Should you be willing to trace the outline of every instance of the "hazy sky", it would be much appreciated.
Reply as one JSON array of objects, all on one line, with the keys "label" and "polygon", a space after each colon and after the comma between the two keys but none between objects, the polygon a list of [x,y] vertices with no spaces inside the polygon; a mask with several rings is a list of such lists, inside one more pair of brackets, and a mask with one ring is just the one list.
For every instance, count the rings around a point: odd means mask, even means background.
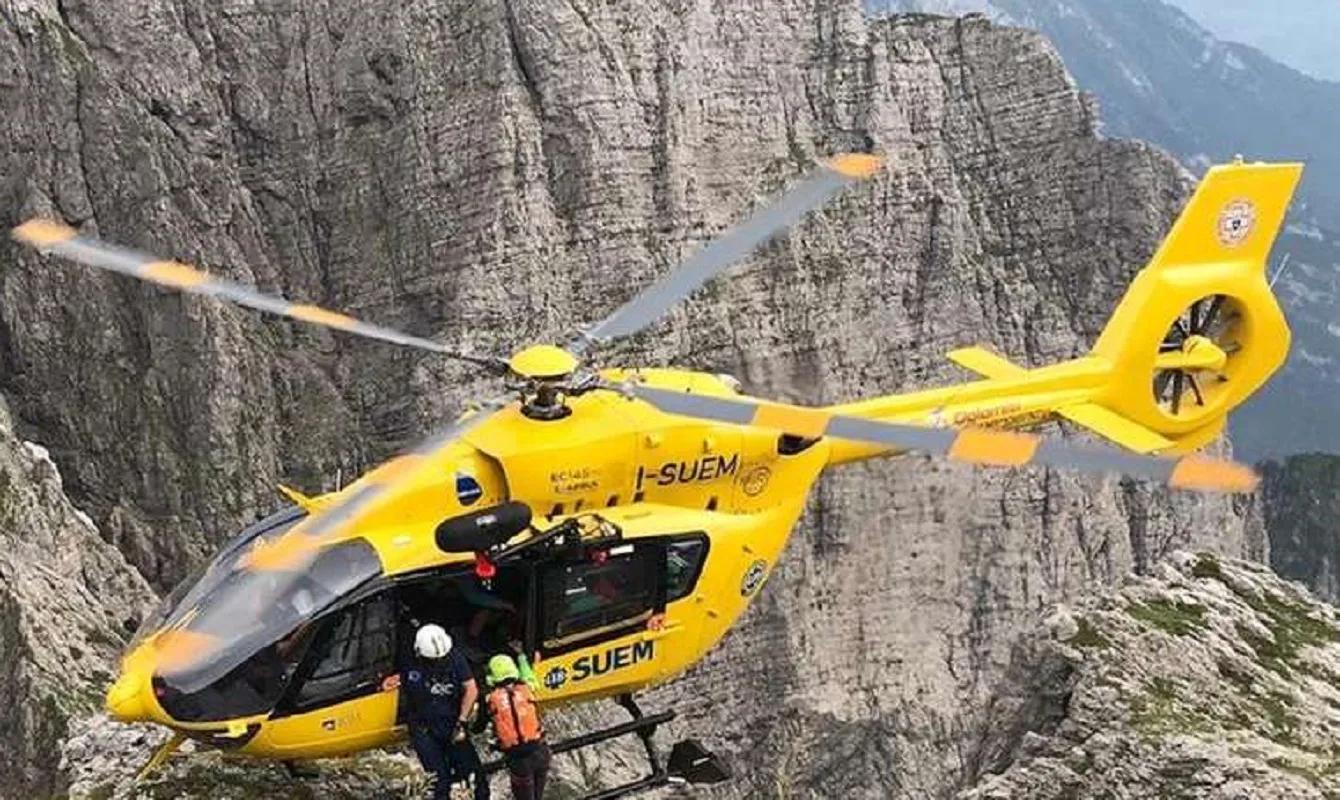
[{"label": "hazy sky", "polygon": [[1340,0],[1164,0],[1182,9],[1219,38],[1252,45],[1285,64],[1318,77],[1340,81]]}]

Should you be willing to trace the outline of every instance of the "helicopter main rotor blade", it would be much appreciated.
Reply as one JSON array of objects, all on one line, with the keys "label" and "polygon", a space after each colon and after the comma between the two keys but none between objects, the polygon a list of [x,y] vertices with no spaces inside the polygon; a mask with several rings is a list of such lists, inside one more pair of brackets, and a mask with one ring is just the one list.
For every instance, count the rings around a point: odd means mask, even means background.
[{"label": "helicopter main rotor blade", "polygon": [[33,219],[13,229],[12,234],[15,239],[42,252],[54,254],[82,264],[128,275],[185,292],[209,296],[231,301],[251,308],[366,337],[425,350],[482,366],[506,368],[500,360],[455,352],[442,343],[355,319],[341,313],[310,305],[297,304],[281,297],[264,294],[244,285],[222,279],[180,262],[160,260],[150,255],[112,245],[79,234],[71,227],[51,220]]},{"label": "helicopter main rotor blade", "polygon": [[967,463],[1015,467],[1031,463],[1095,473],[1115,473],[1165,482],[1174,488],[1215,492],[1252,492],[1260,480],[1254,471],[1241,463],[1194,455],[1174,459],[1140,455],[1103,447],[1075,445],[1030,434],[981,428],[938,428],[836,415],[820,409],[694,394],[632,384],[610,388],[643,400],[664,412],[699,419],[769,428],[804,438],[831,437],[859,441],[905,451],[918,451]]},{"label": "helicopter main rotor blade", "polygon": [[265,571],[301,571],[322,545],[341,538],[383,503],[398,503],[404,500],[388,490],[394,486],[412,480],[429,471],[436,476],[442,466],[429,457],[482,422],[512,399],[512,395],[504,394],[483,401],[475,412],[430,434],[409,450],[387,461],[364,475],[335,503],[311,515],[275,541],[253,549],[245,562],[247,568]]},{"label": "helicopter main rotor blade", "polygon": [[882,165],[882,158],[876,155],[851,153],[838,156],[824,163],[818,171],[772,204],[713,240],[703,249],[606,318],[588,329],[567,347],[569,353],[580,354],[592,345],[637,332],[658,319],[674,304],[689,295],[707,281],[766,241],[795,224],[808,212],[820,206],[847,184],[872,177]]}]

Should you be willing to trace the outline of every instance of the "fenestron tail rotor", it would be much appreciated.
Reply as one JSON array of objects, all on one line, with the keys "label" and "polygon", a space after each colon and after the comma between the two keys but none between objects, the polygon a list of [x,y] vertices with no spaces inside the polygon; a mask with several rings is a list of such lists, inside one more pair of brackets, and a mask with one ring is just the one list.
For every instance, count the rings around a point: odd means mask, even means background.
[{"label": "fenestron tail rotor", "polygon": [[267,312],[365,337],[425,350],[497,371],[506,370],[503,360],[458,352],[442,343],[355,319],[344,314],[312,305],[298,304],[281,297],[264,294],[244,285],[226,280],[177,261],[165,261],[150,255],[108,244],[80,234],[66,224],[44,219],[32,219],[15,228],[11,233],[15,239],[40,251],[60,256],[82,264],[128,275],[185,292],[215,297]]},{"label": "fenestron tail rotor", "polygon": [[1200,298],[1190,305],[1173,321],[1166,334],[1156,358],[1152,389],[1155,401],[1167,413],[1175,417],[1196,413],[1212,401],[1220,385],[1231,379],[1230,361],[1240,348],[1235,336],[1239,312],[1233,299],[1223,293]]},{"label": "fenestron tail rotor", "polygon": [[976,428],[934,428],[831,414],[828,410],[688,393],[630,383],[607,387],[646,402],[667,413],[699,419],[767,428],[802,438],[830,437],[864,442],[897,450],[921,452],[967,463],[1011,467],[1038,464],[1091,473],[1112,473],[1160,481],[1179,489],[1212,492],[1252,492],[1260,479],[1251,468],[1239,463],[1200,456],[1187,456],[1176,459],[1140,455],[1104,447],[1076,445],[1023,433]]}]

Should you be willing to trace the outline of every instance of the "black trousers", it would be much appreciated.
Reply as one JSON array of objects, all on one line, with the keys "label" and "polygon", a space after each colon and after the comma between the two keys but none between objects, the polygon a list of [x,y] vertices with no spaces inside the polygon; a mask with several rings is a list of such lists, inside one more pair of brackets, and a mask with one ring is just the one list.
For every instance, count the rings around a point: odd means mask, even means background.
[{"label": "black trousers", "polygon": [[458,743],[452,742],[450,733],[412,725],[409,730],[411,744],[425,770],[435,775],[434,798],[449,798],[451,785],[456,782],[465,782],[473,775],[475,781],[475,800],[489,800],[490,793],[487,777],[480,772],[480,758],[470,739]]},{"label": "black trousers", "polygon": [[542,742],[532,746],[518,748],[506,755],[513,795],[516,800],[541,800],[547,777],[551,755],[547,744]]}]

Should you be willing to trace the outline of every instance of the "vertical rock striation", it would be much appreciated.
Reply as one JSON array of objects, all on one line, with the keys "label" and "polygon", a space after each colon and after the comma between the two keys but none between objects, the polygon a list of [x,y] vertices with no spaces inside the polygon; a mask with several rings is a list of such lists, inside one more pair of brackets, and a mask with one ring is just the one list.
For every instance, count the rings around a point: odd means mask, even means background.
[{"label": "vertical rock striation", "polygon": [[1262,465],[1261,505],[1271,544],[1270,559],[1272,568],[1284,577],[1302,582],[1321,598],[1333,603],[1340,602],[1340,544],[1335,535],[1340,514],[1337,491],[1340,487],[1340,457],[1317,453],[1297,455]]}]

